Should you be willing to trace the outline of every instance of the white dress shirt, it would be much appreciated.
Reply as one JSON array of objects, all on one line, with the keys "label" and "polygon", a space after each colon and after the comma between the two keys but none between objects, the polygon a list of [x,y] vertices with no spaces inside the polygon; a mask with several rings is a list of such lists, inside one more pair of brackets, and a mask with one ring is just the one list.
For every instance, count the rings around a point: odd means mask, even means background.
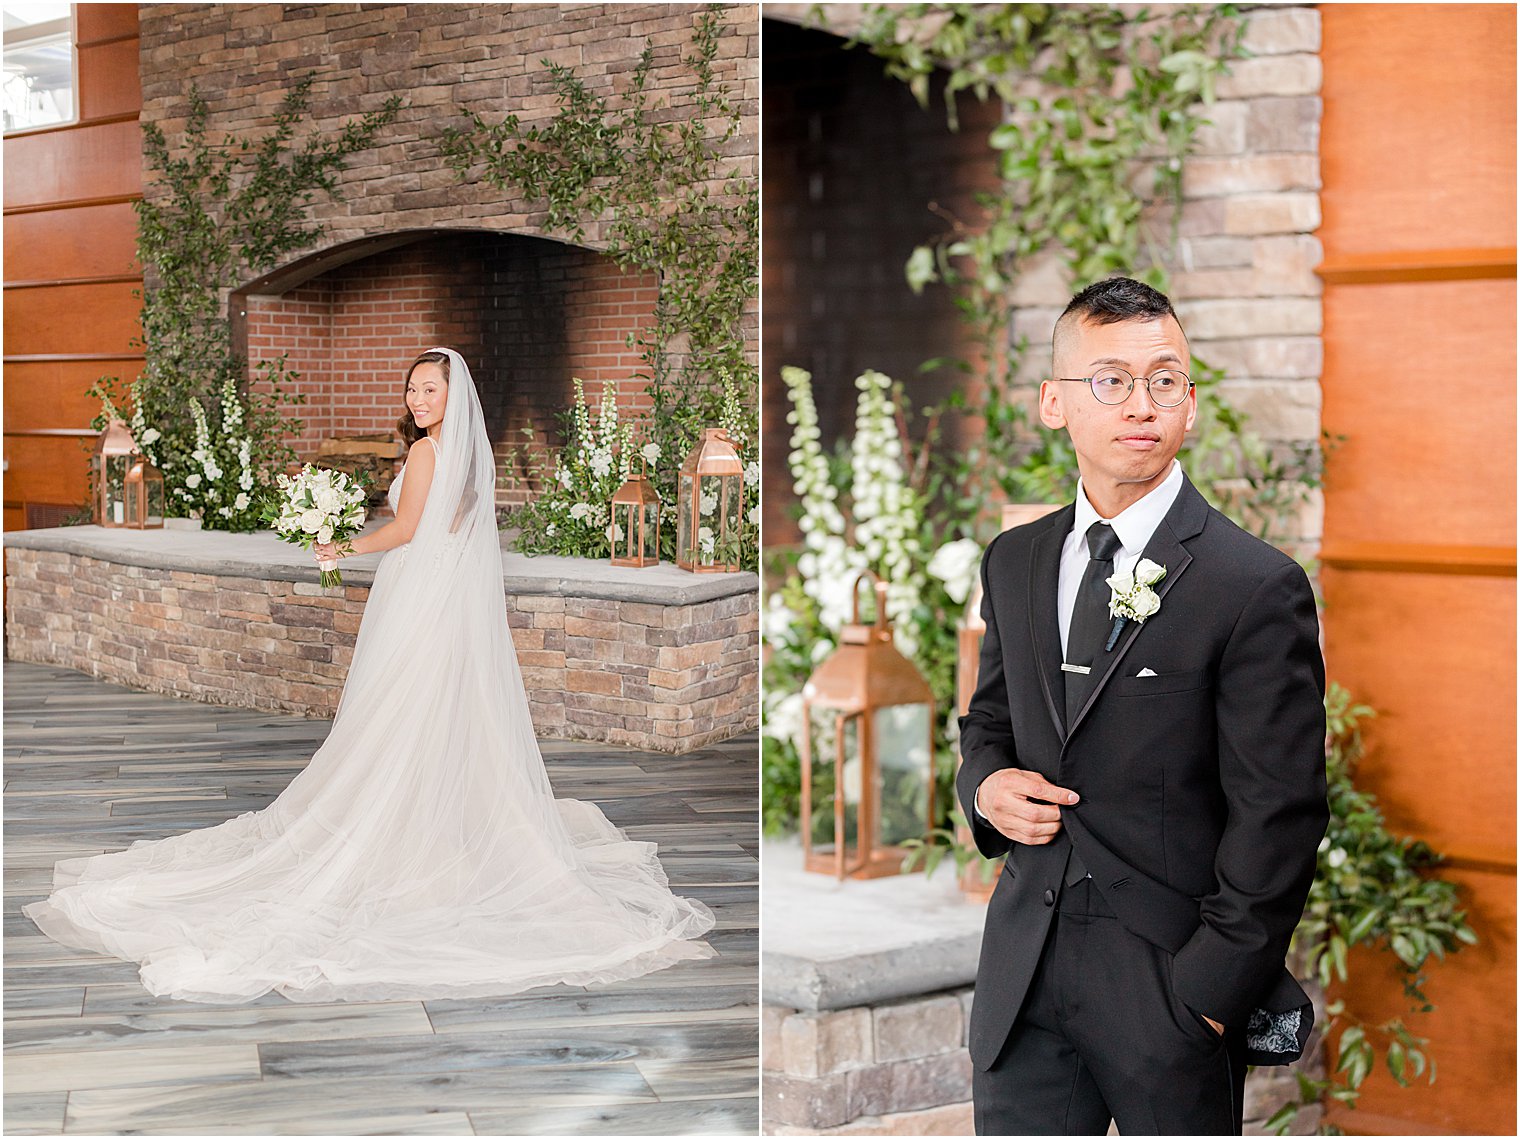
[{"label": "white dress shirt", "polygon": [[[1108,521],[1119,538],[1121,545],[1114,558],[1115,572],[1133,569],[1157,528],[1174,503],[1183,485],[1183,473],[1179,462],[1174,459],[1170,470],[1161,483],[1139,500]],[[1088,529],[1102,518],[1088,500],[1082,482],[1079,478],[1073,527],[1066,537],[1061,552],[1057,600],[1059,629],[1064,660],[1078,591],[1090,557],[1086,536]]]},{"label": "white dress shirt", "polygon": [[[1161,483],[1139,500],[1108,521],[1119,537],[1121,545],[1114,558],[1116,572],[1134,567],[1157,528],[1172,506],[1183,485],[1183,473],[1179,462],[1174,459],[1170,470]],[[1086,540],[1087,529],[1101,517],[1089,501],[1079,477],[1073,526],[1065,538],[1060,557],[1057,602],[1057,613],[1062,649],[1064,658],[1078,590],[1091,556]],[[973,809],[976,816],[985,822],[978,802],[974,800]]]}]

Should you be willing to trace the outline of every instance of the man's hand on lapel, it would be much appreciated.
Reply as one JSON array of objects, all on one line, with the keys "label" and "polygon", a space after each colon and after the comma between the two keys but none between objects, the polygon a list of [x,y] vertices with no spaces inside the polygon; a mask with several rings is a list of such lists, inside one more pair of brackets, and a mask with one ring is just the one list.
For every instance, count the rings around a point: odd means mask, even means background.
[{"label": "man's hand on lapel", "polygon": [[1203,1014],[1203,1018],[1215,1031],[1221,1035],[1224,1033],[1224,1025]]},{"label": "man's hand on lapel", "polygon": [[975,808],[997,831],[1014,841],[1030,845],[1049,844],[1061,828],[1060,812],[1055,804],[1072,805],[1080,799],[1076,793],[1049,783],[1038,772],[1006,768],[993,772],[978,787],[975,798]]}]

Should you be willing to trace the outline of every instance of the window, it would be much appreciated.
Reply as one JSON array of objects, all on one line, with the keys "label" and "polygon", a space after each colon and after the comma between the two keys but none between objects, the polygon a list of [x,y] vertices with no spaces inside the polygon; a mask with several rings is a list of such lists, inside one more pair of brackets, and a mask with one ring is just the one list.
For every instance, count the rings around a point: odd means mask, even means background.
[{"label": "window", "polygon": [[51,0],[3,0],[4,132],[8,132],[69,122],[75,120],[74,54],[71,4]]}]

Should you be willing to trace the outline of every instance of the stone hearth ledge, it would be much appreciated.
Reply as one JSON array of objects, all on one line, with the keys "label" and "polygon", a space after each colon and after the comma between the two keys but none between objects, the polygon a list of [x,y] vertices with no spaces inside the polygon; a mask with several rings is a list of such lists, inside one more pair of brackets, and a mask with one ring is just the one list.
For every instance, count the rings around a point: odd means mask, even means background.
[{"label": "stone hearth ledge", "polygon": [[[280,540],[272,531],[237,534],[213,531],[139,530],[88,525],[7,532],[3,537],[4,547],[63,552],[120,564],[221,576],[318,583],[319,571],[309,552]],[[690,573],[668,563],[642,568],[612,566],[606,561],[545,555],[531,557],[508,549],[511,533],[502,533],[503,588],[511,595],[535,594],[667,605],[688,605],[758,591],[758,576],[750,573]],[[383,554],[376,553],[343,559],[340,564],[345,585],[370,586]]]},{"label": "stone hearth ledge", "polygon": [[760,912],[764,939],[762,1002],[795,1010],[820,1011],[867,1005],[971,984],[975,978],[986,908],[970,902],[954,887],[952,862],[946,860],[931,879],[920,873],[841,883],[830,876],[803,871],[800,841],[766,841],[762,850],[763,893]]},{"label": "stone hearth ledge", "polygon": [[[314,716],[335,714],[380,554],[344,560],[344,586],[324,590],[311,555],[267,532],[241,535],[176,530],[134,531],[76,527],[5,534],[5,649],[9,659],[57,665],[136,688],[219,704]],[[679,754],[730,738],[758,726],[758,577],[753,574],[691,574],[666,565],[637,570],[584,559],[525,556],[503,550],[502,579],[507,611],[535,730],[541,737],[586,740]]]}]

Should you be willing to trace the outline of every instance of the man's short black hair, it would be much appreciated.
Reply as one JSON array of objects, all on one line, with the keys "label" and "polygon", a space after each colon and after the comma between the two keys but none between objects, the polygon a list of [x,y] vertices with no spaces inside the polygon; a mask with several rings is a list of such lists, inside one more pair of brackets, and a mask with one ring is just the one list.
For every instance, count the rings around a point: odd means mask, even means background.
[{"label": "man's short black hair", "polygon": [[1053,338],[1053,351],[1063,329],[1083,320],[1102,325],[1128,321],[1150,321],[1169,316],[1181,325],[1168,297],[1156,289],[1140,281],[1125,277],[1113,277],[1087,286],[1072,298],[1056,322]]}]

